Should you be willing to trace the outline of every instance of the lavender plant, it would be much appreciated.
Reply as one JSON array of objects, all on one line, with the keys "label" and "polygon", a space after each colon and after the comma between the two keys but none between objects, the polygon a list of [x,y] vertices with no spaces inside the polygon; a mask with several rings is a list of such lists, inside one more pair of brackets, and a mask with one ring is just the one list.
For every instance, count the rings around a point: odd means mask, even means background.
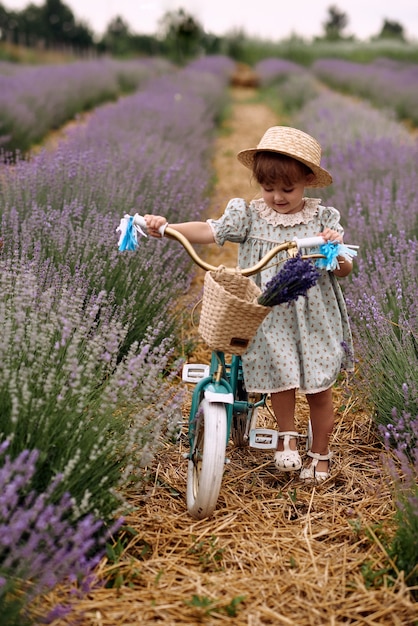
[{"label": "lavender plant", "polygon": [[362,356],[361,377],[358,383],[367,401],[371,404],[376,422],[387,427],[392,424],[398,413],[403,411],[405,406],[405,400],[401,390],[406,384],[410,389],[410,403],[413,411],[418,411],[418,389],[416,377],[416,365],[418,354],[415,330],[411,331],[410,324],[404,326],[392,321],[384,314],[375,297],[365,295],[355,306],[349,298],[350,308],[355,319],[354,330],[357,349]]},{"label": "lavender plant", "polygon": [[220,54],[218,55],[208,55],[199,57],[192,61],[187,66],[187,70],[207,74],[207,73],[215,75],[217,77],[228,81],[235,70],[235,62],[230,58]]},{"label": "lavender plant", "polygon": [[178,366],[171,351],[172,310],[178,293],[185,290],[189,282],[189,261],[179,255],[179,250],[163,241],[146,242],[137,254],[118,253],[116,227],[122,214],[132,209],[145,213],[165,207],[167,216],[197,217],[205,207],[210,175],[208,147],[216,118],[224,103],[230,60],[223,65],[218,57],[214,65],[195,80],[199,65],[151,81],[146,89],[92,115],[87,125],[74,130],[56,153],[43,152],[30,160],[22,159],[12,166],[2,166],[0,204],[3,238],[1,288],[6,297],[0,303],[0,315],[4,330],[1,348],[0,403],[2,409],[1,438],[11,437],[11,452],[15,457],[22,449],[39,449],[40,455],[33,487],[41,493],[58,472],[64,475],[55,497],[68,490],[74,499],[74,516],[92,513],[106,520],[125,504],[121,498],[122,489],[133,480],[144,480],[157,448],[179,420],[182,391],[171,385],[169,373],[177,374]]},{"label": "lavender plant", "polygon": [[[217,57],[216,67],[201,73],[196,81],[196,63],[174,76],[165,76],[149,83],[147,89],[125,99],[112,107],[97,111],[83,128],[75,129],[66,142],[53,154],[45,152],[30,161],[19,161],[13,169],[7,169],[0,181],[5,253],[16,249],[24,259],[38,258],[41,263],[47,259],[54,265],[66,264],[72,273],[87,277],[92,291],[113,292],[117,304],[124,307],[129,328],[126,347],[134,340],[140,341],[149,324],[164,319],[166,335],[174,329],[175,319],[167,313],[170,300],[186,289],[190,281],[188,256],[164,241],[143,246],[139,254],[124,256],[117,252],[115,230],[121,216],[130,210],[144,212],[162,211],[176,219],[197,217],[207,206],[207,194],[210,178],[208,146],[216,117],[224,106],[228,74]],[[231,61],[225,60],[224,66],[230,69]]]},{"label": "lavender plant", "polygon": [[[145,480],[142,468],[147,466],[160,443],[161,435],[175,427],[178,422],[182,390],[173,390],[169,377],[162,381],[162,373],[177,369],[167,345],[170,339],[153,349],[155,337],[146,334],[141,345],[134,344],[126,358],[119,361],[120,346],[127,332],[121,321],[122,313],[114,304],[113,298],[104,293],[89,296],[89,288],[85,280],[75,280],[45,264],[44,274],[29,265],[25,268],[3,267],[0,276],[1,291],[5,296],[0,303],[0,319],[2,327],[2,340],[0,350],[0,375],[1,439],[10,439],[10,454],[16,456],[24,449],[38,449],[40,454],[33,482],[33,488],[42,493],[58,473],[63,474],[62,482],[55,492],[57,498],[67,491],[73,495],[75,515],[79,517],[91,513],[105,520],[110,519],[124,502],[117,490],[127,482]],[[163,330],[157,325],[154,333],[161,334]]]},{"label": "lavender plant", "polygon": [[339,59],[319,59],[313,64],[311,69],[321,80],[334,87],[349,93],[361,96],[370,100],[377,106],[381,108],[389,108],[396,112],[398,118],[411,120],[414,124],[418,124],[418,114],[416,105],[418,94],[418,65],[380,58],[368,64],[355,63]]},{"label": "lavender plant", "polygon": [[392,542],[391,551],[398,569],[404,571],[407,584],[414,589],[414,594],[417,598],[418,572],[418,487],[417,483],[418,467],[418,415],[415,401],[410,402],[410,391],[408,385],[404,384],[401,391],[405,401],[405,408],[400,415],[395,408],[393,412],[392,421],[385,426],[381,426],[381,432],[388,452],[387,463],[394,486],[394,496],[397,507],[396,513],[397,523],[396,532]]},{"label": "lavender plant", "polygon": [[346,207],[342,216],[346,221],[352,241],[361,242],[363,255],[369,244],[372,249],[385,245],[386,237],[391,233],[403,232],[416,233],[416,218],[414,212],[405,209],[414,201],[415,192],[411,183],[416,175],[416,159],[418,146],[405,128],[390,117],[364,103],[356,102],[337,94],[323,94],[309,104],[297,115],[296,123],[316,136],[324,147],[323,162],[332,171],[335,184],[330,188],[321,190],[321,198],[337,207]]},{"label": "lavender plant", "polygon": [[303,66],[285,59],[274,57],[267,57],[255,64],[254,69],[259,77],[262,86],[266,86],[272,84],[276,84],[286,79],[291,75],[296,75],[300,76],[304,75],[307,71]]},{"label": "lavender plant", "polygon": [[359,102],[354,102],[341,96],[321,96],[306,106],[297,117],[296,123],[318,138],[324,147],[324,165],[332,171],[336,185],[321,193],[327,203],[341,209],[343,221],[347,224],[345,241],[358,244],[360,251],[353,276],[342,284],[349,308],[359,367],[359,389],[370,404],[389,450],[397,456],[400,464],[392,473],[395,495],[397,528],[393,546],[394,555],[398,568],[404,570],[409,584],[416,585],[416,562],[417,510],[416,417],[418,410],[418,387],[416,375],[418,323],[417,280],[418,247],[415,203],[418,172],[418,146],[416,140],[390,116]]},{"label": "lavender plant", "polygon": [[0,73],[0,147],[12,151],[18,149],[24,151],[43,138],[49,130],[56,128],[79,113],[108,100],[113,100],[123,92],[132,91],[152,76],[169,71],[172,65],[161,60],[118,61],[110,59],[83,61],[61,65],[37,66],[22,66],[20,70],[6,73]]},{"label": "lavender plant", "polygon": [[[86,594],[95,582],[94,569],[104,553],[105,541],[121,526],[122,518],[110,529],[106,529],[101,521],[89,515],[76,522],[72,521],[72,499],[69,493],[63,494],[55,504],[52,499],[62,478],[58,474],[41,495],[32,489],[32,481],[36,473],[36,466],[40,456],[38,450],[23,450],[14,460],[7,452],[10,442],[6,440],[0,446],[0,530],[0,609],[3,626],[19,626],[32,623],[31,606],[37,596],[50,590],[57,584],[65,582],[73,587],[78,594]],[[70,610],[70,606],[58,605],[48,616],[42,611],[42,623],[47,623],[51,620],[64,615]]]},{"label": "lavender plant", "polygon": [[310,71],[302,66],[287,60],[274,58],[266,58],[256,64],[255,70],[260,78],[261,85],[264,89],[264,97],[269,104],[275,109],[290,114],[300,109],[309,101],[315,98],[319,92],[317,81]]}]

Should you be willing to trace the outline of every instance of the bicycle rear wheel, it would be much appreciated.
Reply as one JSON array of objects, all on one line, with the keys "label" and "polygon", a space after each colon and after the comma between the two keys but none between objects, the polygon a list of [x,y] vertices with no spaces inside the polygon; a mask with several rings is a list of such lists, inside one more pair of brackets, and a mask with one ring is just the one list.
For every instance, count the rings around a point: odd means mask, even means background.
[{"label": "bicycle rear wheel", "polygon": [[[245,434],[247,429],[247,425],[248,413],[244,411],[234,411],[232,416],[231,431],[231,438],[235,447],[246,447],[248,444],[248,439],[245,438]],[[244,402],[248,402],[248,394],[245,388],[244,382],[242,380],[238,380],[237,385],[237,391],[236,393],[238,401]]]},{"label": "bicycle rear wheel", "polygon": [[195,433],[193,447],[188,463],[187,486],[187,507],[190,514],[197,519],[202,519],[210,516],[215,509],[221,486],[225,462],[227,418],[224,403],[211,403],[204,399],[200,403],[196,416]]}]

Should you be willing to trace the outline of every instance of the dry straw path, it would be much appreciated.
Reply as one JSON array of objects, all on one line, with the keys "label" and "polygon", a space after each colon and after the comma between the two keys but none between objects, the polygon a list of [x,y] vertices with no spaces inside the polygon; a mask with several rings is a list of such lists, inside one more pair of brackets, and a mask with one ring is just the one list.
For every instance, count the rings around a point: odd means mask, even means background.
[{"label": "dry straw path", "polygon": [[[118,572],[119,588],[100,588],[76,607],[84,613],[79,623],[89,626],[232,624],[236,626],[285,625],[299,626],[376,625],[412,626],[418,615],[400,575],[395,586],[386,585],[384,571],[388,563],[380,528],[390,533],[392,501],[381,464],[381,451],[370,419],[348,387],[336,391],[337,422],[332,446],[335,456],[333,479],[320,488],[307,487],[275,471],[271,451],[230,449],[220,499],[214,517],[199,522],[190,518],[185,508],[186,463],[183,458],[185,440],[165,448],[157,460],[154,482],[146,495],[132,495],[132,502],[137,508],[126,521],[138,534],[125,533],[126,546],[117,564],[102,561],[98,574],[107,577]],[[218,180],[212,203],[212,215],[220,214],[228,199],[236,195],[250,199],[255,192],[245,171],[234,157],[238,150],[255,144],[266,128],[279,122],[272,112],[254,99],[254,91],[232,89],[232,111],[218,140],[214,162]],[[215,248],[217,263],[234,264],[236,250],[232,245],[223,255]],[[299,400],[300,429],[306,428],[305,401]]]}]

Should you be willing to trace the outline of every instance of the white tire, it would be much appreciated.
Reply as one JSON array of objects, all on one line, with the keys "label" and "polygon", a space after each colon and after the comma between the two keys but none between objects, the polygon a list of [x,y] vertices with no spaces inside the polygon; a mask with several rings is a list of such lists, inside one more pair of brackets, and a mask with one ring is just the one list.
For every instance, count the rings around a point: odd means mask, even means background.
[{"label": "white tire", "polygon": [[196,418],[195,428],[194,447],[191,451],[191,457],[188,462],[187,487],[187,507],[191,516],[197,519],[209,518],[215,509],[221,486],[225,462],[227,419],[225,405],[221,403],[210,403],[204,398],[199,406]]}]

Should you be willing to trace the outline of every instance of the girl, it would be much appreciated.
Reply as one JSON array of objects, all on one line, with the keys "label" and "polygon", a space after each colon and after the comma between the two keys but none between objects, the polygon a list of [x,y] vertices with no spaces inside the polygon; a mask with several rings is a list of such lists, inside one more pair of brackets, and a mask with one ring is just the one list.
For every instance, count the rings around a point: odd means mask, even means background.
[{"label": "girl", "polygon": [[[332,388],[341,369],[353,369],[352,339],[344,300],[336,276],[343,277],[352,272],[351,260],[338,257],[339,267],[333,271],[322,270],[317,284],[309,290],[307,298],[300,298],[289,304],[274,307],[259,328],[247,351],[242,357],[247,392],[269,393],[279,432],[279,442],[274,461],[278,469],[285,472],[301,470],[300,479],[320,483],[329,477],[331,453],[329,443],[334,424]],[[316,140],[300,130],[288,127],[272,127],[267,130],[257,147],[240,151],[237,159],[250,170],[261,188],[261,197],[247,204],[241,197],[230,200],[221,219],[169,225],[194,243],[207,244],[215,242],[221,246],[227,241],[240,243],[238,263],[241,268],[252,266],[273,247],[281,242],[320,234],[325,241],[343,243],[343,229],[340,223],[340,214],[335,208],[322,206],[320,199],[304,197],[304,187],[324,187],[332,184],[332,176],[320,166],[321,148]],[[295,399],[296,389],[307,395],[312,429],[312,445],[304,468],[297,448],[297,433],[295,429]],[[164,217],[147,215],[146,219],[149,235],[160,237],[158,228],[167,222]],[[261,290],[277,271],[277,267],[272,267],[255,276]]]}]

